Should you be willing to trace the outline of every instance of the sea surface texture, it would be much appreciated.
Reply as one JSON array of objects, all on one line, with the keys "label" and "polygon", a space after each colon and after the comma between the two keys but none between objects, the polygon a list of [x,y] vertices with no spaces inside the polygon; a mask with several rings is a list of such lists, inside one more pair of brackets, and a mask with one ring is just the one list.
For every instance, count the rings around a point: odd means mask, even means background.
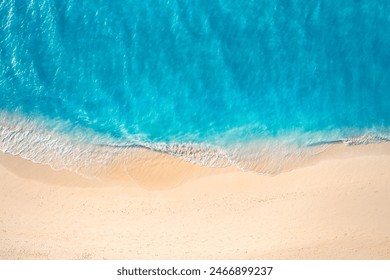
[{"label": "sea surface texture", "polygon": [[276,173],[291,161],[318,153],[334,142],[357,144],[390,140],[390,1],[386,0],[316,0],[257,1],[231,0],[131,0],[94,1],[33,0],[29,1],[3,0],[0,7],[0,150],[59,168],[71,168],[78,165],[109,163],[120,151],[142,147],[174,155],[198,164],[213,166],[236,165],[244,169],[265,173]]}]

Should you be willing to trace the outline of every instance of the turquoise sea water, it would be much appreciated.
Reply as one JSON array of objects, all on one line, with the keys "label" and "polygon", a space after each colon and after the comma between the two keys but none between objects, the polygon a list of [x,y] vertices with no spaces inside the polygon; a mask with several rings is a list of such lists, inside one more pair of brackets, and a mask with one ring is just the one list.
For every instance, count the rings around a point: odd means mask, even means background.
[{"label": "turquoise sea water", "polygon": [[[180,156],[197,163],[213,165],[219,157],[231,163],[238,163],[250,153],[252,162],[272,153],[279,154],[281,162],[290,154],[299,155],[305,148],[335,141],[359,143],[389,140],[390,133],[390,0],[315,1],[293,0],[288,1],[186,0],[81,1],[39,0],[24,1],[9,0],[0,2],[0,107],[1,115],[0,130],[1,150],[48,163],[52,157],[59,161],[65,152],[68,156],[77,145],[70,140],[97,148],[103,146],[125,147],[142,146]],[[33,150],[39,148],[40,153],[50,153],[41,159]]]}]

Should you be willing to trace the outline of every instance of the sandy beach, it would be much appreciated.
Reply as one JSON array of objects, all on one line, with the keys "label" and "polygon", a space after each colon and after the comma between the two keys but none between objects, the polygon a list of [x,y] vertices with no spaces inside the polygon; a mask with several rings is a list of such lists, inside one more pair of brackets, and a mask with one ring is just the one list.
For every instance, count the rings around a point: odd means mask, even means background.
[{"label": "sandy beach", "polygon": [[34,163],[16,156],[0,153],[0,259],[390,259],[390,143],[354,146],[334,145],[312,162],[275,176],[267,176],[238,170],[232,167],[214,169],[193,165],[168,155],[147,151],[149,160],[147,164],[133,164],[132,169],[137,171],[131,177],[114,166],[99,178],[89,179],[69,171],[54,171],[49,166]]}]

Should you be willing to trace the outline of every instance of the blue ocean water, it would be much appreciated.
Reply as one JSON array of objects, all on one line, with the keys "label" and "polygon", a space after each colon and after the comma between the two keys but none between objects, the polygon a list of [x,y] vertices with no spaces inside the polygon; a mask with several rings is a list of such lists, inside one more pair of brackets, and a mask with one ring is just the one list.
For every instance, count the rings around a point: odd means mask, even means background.
[{"label": "blue ocean water", "polygon": [[[92,138],[101,145],[143,146],[173,153],[169,146],[184,145],[195,147],[211,147],[220,151],[231,161],[239,161],[240,153],[248,147],[261,147],[260,157],[267,151],[272,153],[279,145],[269,145],[272,141],[288,146],[303,147],[360,137],[364,139],[389,140],[390,119],[390,0],[305,1],[301,0],[277,1],[200,0],[196,1],[182,0],[83,1],[37,0],[26,1],[8,0],[0,2],[0,110],[2,114],[1,148],[13,153],[24,154],[17,145],[31,145],[15,126],[32,127],[31,123],[60,134],[77,137],[87,143]],[[44,142],[37,129],[33,143]],[[202,164],[207,164],[207,158],[202,158]]]}]

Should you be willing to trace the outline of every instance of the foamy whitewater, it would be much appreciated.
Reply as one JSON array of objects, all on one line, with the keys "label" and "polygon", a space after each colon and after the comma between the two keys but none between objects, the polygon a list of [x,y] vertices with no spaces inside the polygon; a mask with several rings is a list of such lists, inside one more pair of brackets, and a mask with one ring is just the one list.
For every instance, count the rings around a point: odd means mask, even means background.
[{"label": "foamy whitewater", "polygon": [[125,154],[128,161],[133,158],[131,154],[144,148],[172,155],[194,163],[214,167],[234,165],[242,169],[263,173],[279,173],[287,166],[319,153],[334,143],[359,144],[390,140],[390,0],[336,1],[246,1],[242,0],[196,1],[177,0],[89,1],[32,0],[28,1],[3,0],[0,4],[0,150],[60,169],[65,168],[77,171],[102,167]]}]

